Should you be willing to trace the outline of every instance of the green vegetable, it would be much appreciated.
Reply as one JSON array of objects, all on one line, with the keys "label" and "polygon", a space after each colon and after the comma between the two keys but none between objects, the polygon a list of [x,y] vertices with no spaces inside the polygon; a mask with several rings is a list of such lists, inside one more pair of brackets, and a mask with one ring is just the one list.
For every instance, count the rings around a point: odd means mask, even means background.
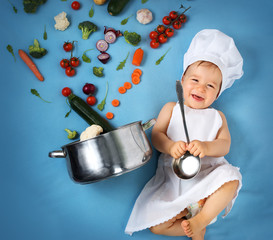
[{"label": "green vegetable", "polygon": [[51,103],[51,102],[43,99],[40,95],[36,89],[31,89],[31,93],[36,96],[38,97],[45,102],[50,103]]},{"label": "green vegetable", "polygon": [[141,3],[144,4],[145,3],[149,1],[147,0],[141,0]]},{"label": "green vegetable", "polygon": [[46,56],[47,50],[43,48],[40,48],[40,45],[37,39],[34,39],[34,44],[29,46],[29,53],[32,57],[36,58],[40,58],[44,56],[45,54]]},{"label": "green vegetable", "polygon": [[121,25],[123,25],[127,24],[129,18],[133,16],[134,15],[130,15],[130,16],[126,18],[121,21]]},{"label": "green vegetable", "polygon": [[108,5],[107,10],[110,15],[115,16],[119,14],[125,7],[129,1],[130,0],[110,0]]},{"label": "green vegetable", "polygon": [[102,67],[93,67],[93,74],[98,77],[103,77],[104,76],[103,72],[104,68]]},{"label": "green vegetable", "polygon": [[157,60],[155,64],[158,65],[159,65],[166,55],[171,48],[172,47],[170,47],[163,56],[162,56]]},{"label": "green vegetable", "polygon": [[84,62],[89,63],[91,62],[91,60],[88,56],[87,58],[86,52],[94,49],[87,49],[87,50],[83,52],[82,59]]},{"label": "green vegetable", "polygon": [[13,9],[13,10],[16,14],[18,11],[14,4],[12,3],[8,0],[11,5],[12,5]]},{"label": "green vegetable", "polygon": [[124,67],[129,55],[129,53],[128,51],[127,57],[121,62],[120,63],[116,69],[116,70],[120,70],[124,68],[122,67]]},{"label": "green vegetable", "polygon": [[71,107],[68,102],[68,99],[66,97],[66,102],[70,109],[66,114],[65,117],[66,118],[70,115],[71,111]]},{"label": "green vegetable", "polygon": [[106,98],[108,94],[108,83],[107,81],[106,88],[106,93],[104,98],[100,104],[96,106],[98,107],[97,108],[101,111],[104,109],[104,105],[106,104]]},{"label": "green vegetable", "polygon": [[43,39],[46,40],[47,40],[47,34],[46,29],[46,25],[44,26],[44,30]]},{"label": "green vegetable", "polygon": [[89,12],[89,16],[91,19],[94,15],[94,13],[93,4]]},{"label": "green vegetable", "polygon": [[35,13],[37,11],[37,7],[45,3],[48,0],[23,0],[24,10],[27,13]]},{"label": "green vegetable", "polygon": [[102,127],[105,133],[111,131],[115,129],[103,118],[85,102],[85,101],[74,94],[73,93],[68,96],[68,100],[72,109],[78,114],[90,125],[94,124],[98,125]]},{"label": "green vegetable", "polygon": [[87,40],[92,32],[98,31],[97,30],[97,26],[93,23],[89,21],[84,21],[78,24],[78,28],[82,31],[82,39]]},{"label": "green vegetable", "polygon": [[123,34],[126,42],[134,46],[136,46],[141,40],[141,36],[135,32],[131,32],[125,31]]},{"label": "green vegetable", "polygon": [[63,129],[68,133],[68,137],[67,135],[68,139],[73,139],[77,137],[78,133],[76,131],[72,131],[66,128],[67,129]]},{"label": "green vegetable", "polygon": [[9,52],[11,53],[14,58],[14,59],[16,63],[16,58],[14,53],[13,50],[12,46],[11,45],[7,45],[7,47],[6,47]]}]

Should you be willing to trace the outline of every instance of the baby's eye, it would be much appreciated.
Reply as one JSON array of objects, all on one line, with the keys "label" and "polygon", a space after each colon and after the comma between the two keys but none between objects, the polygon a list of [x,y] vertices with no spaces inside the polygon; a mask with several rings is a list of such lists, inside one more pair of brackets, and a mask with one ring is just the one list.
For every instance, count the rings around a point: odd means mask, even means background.
[{"label": "baby's eye", "polygon": [[214,88],[214,86],[210,84],[206,85],[210,88]]},{"label": "baby's eye", "polygon": [[192,79],[192,81],[197,82],[198,82],[198,79]]}]

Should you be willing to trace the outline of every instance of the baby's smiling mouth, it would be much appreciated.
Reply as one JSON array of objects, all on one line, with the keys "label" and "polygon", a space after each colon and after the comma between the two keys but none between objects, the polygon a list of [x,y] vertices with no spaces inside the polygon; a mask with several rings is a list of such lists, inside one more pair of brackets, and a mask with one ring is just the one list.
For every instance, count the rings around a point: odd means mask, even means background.
[{"label": "baby's smiling mouth", "polygon": [[204,99],[204,98],[195,94],[191,94],[192,98],[197,101],[203,101]]}]

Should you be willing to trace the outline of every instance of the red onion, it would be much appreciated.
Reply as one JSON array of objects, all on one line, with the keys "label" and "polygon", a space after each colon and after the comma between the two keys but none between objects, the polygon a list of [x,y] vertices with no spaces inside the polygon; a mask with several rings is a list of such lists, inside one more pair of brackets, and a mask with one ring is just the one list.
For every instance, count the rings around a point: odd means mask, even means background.
[{"label": "red onion", "polygon": [[111,43],[110,44],[115,42],[117,37],[116,38],[116,34],[112,31],[108,31],[105,35],[105,39],[107,43]]},{"label": "red onion", "polygon": [[106,28],[106,27],[105,25],[104,34],[105,34],[110,31],[113,31],[111,32],[115,33],[116,37],[117,37],[124,35],[119,31],[121,30],[117,30],[117,31],[113,28]]},{"label": "red onion", "polygon": [[90,83],[86,83],[83,88],[84,89],[82,89],[85,94],[90,95],[88,94],[93,94],[94,93],[96,89],[94,85]]},{"label": "red onion", "polygon": [[100,56],[99,54],[97,58],[104,64],[106,64],[110,58],[110,55],[108,53],[104,52],[100,54]]},{"label": "red onion", "polygon": [[98,40],[96,44],[96,48],[101,52],[105,52],[108,48],[108,43],[106,41],[101,39],[102,40]]}]

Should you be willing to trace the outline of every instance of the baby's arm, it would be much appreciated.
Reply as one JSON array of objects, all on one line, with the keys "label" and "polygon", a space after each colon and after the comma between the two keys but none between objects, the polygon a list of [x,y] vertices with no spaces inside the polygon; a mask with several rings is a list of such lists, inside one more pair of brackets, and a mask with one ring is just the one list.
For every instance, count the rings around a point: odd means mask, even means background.
[{"label": "baby's arm", "polygon": [[173,107],[174,107],[176,103],[175,102],[171,102],[164,105],[164,106],[161,110],[158,116],[156,123],[153,128],[152,133],[152,142],[155,148],[160,152],[170,154],[172,157],[177,158],[181,156],[185,153],[186,149],[186,143],[181,141],[175,142],[168,138],[167,133],[168,126],[171,118]]},{"label": "baby's arm", "polygon": [[195,156],[200,156],[198,157],[203,158],[205,156],[219,157],[224,156],[229,152],[231,141],[230,133],[228,127],[226,119],[223,113],[219,111],[219,113],[222,119],[222,126],[219,130],[215,140],[213,141],[209,141],[201,142],[197,140],[192,141],[187,148],[187,150]]}]

